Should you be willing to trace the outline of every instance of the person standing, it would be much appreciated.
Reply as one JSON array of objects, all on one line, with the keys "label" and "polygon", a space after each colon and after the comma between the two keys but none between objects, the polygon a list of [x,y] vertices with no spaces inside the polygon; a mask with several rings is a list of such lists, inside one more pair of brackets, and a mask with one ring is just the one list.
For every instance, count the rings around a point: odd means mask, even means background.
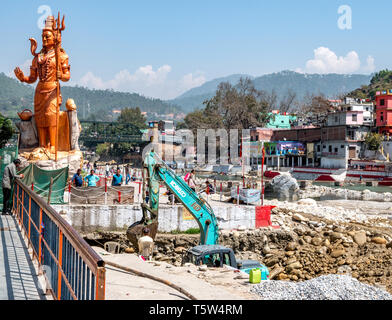
[{"label": "person standing", "polygon": [[191,172],[191,173],[188,179],[188,184],[191,189],[195,192],[196,192],[195,174],[195,172],[194,168]]},{"label": "person standing", "polygon": [[143,235],[138,241],[139,253],[143,260],[151,260],[153,252],[154,242],[152,238],[150,236],[150,231],[147,227],[143,229]]},{"label": "person standing", "polygon": [[112,186],[121,186],[121,185],[123,181],[123,177],[122,177],[120,169],[117,169],[117,173],[113,175],[112,184]]},{"label": "person standing", "polygon": [[79,169],[78,168],[77,173],[75,173],[71,181],[76,187],[82,187],[83,185],[83,177],[81,175],[81,169]]},{"label": "person standing", "polygon": [[12,193],[12,186],[15,178],[16,179],[20,179],[25,178],[23,174],[17,175],[17,171],[20,167],[21,162],[19,159],[15,159],[13,162],[6,166],[4,170],[2,182],[3,200],[3,209],[2,213],[3,215],[7,215],[11,213],[10,208],[10,201]]},{"label": "person standing", "polygon": [[126,181],[126,185],[128,185],[129,181],[131,180],[131,176],[129,166],[128,164],[125,168]]},{"label": "person standing", "polygon": [[110,176],[109,175],[109,166],[110,165],[106,164],[106,177]]},{"label": "person standing", "polygon": [[95,171],[93,170],[91,170],[90,175],[86,176],[85,181],[88,183],[88,187],[96,187],[96,183],[101,179],[96,175],[95,176]]}]

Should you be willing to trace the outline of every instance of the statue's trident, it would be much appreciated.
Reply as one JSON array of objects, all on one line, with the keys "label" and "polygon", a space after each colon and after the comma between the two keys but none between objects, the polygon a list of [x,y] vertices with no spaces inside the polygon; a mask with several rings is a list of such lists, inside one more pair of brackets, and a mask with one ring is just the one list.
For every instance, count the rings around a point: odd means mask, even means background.
[{"label": "statue's trident", "polygon": [[56,131],[55,154],[55,160],[57,163],[58,155],[58,146],[59,138],[58,140],[59,126],[59,122],[60,100],[60,84],[59,82],[61,78],[58,73],[61,73],[61,68],[59,58],[60,54],[61,42],[61,32],[65,30],[65,14],[60,24],[60,11],[58,14],[58,18],[55,22],[53,26],[54,31],[56,35],[55,46],[56,44],[55,50],[56,68],[57,94],[57,98],[56,121]]}]

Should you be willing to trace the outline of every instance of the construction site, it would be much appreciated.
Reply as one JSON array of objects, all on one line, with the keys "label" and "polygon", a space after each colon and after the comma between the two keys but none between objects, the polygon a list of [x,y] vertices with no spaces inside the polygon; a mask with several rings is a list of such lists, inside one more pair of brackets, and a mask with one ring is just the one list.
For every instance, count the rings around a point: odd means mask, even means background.
[{"label": "construction site", "polygon": [[[29,47],[24,42],[26,59],[14,49],[7,56],[15,68],[6,74],[0,73],[0,174],[3,188],[0,191],[2,215],[0,216],[0,300],[147,300],[148,301],[235,301],[221,306],[222,310],[193,309],[195,314],[241,315],[248,300],[392,300],[392,71],[384,70],[375,73],[374,58],[369,55],[366,66],[361,66],[358,53],[350,51],[347,57],[339,57],[325,46],[314,49],[315,60],[307,60],[305,69],[255,76],[234,74],[225,78],[206,80],[202,65],[193,61],[207,51],[205,38],[214,28],[206,30],[202,42],[193,47],[176,47],[180,33],[170,41],[164,28],[173,22],[164,13],[169,4],[156,10],[156,17],[143,17],[142,21],[137,22],[138,15],[120,17],[127,11],[151,13],[156,5],[138,11],[123,2],[124,10],[108,6],[99,10],[95,3],[82,9],[84,1],[73,4],[76,20],[71,20],[70,32],[83,40],[71,42],[63,36],[69,21],[59,12],[53,16],[50,6],[39,6],[38,13],[46,12],[37,22],[43,48],[37,51],[38,41],[29,37]],[[208,64],[208,69],[223,60],[223,71],[238,58],[223,55],[269,51],[256,47],[253,35],[250,47],[245,50],[236,43]],[[194,52],[191,65],[177,81],[169,77],[179,77],[169,64],[182,59],[184,51]],[[178,317],[191,310],[156,305],[149,308],[149,315],[174,315]],[[71,80],[70,58],[63,47],[63,42],[76,57],[80,53],[77,75],[79,79],[67,86],[61,86]],[[155,71],[152,66],[153,56],[159,50],[159,59],[167,53],[167,61]],[[123,68],[129,64],[129,55],[141,59],[134,74]],[[159,42],[154,47],[142,47],[158,34]],[[281,50],[265,61],[268,66],[279,52],[287,52],[287,40]],[[207,14],[203,5],[199,19],[205,28]],[[256,17],[243,19],[243,23],[263,20]],[[147,19],[151,32],[142,36]],[[249,70],[260,64],[260,56],[256,57]],[[109,81],[109,72],[122,69]],[[229,6],[236,22],[238,10]],[[216,12],[223,17],[222,8],[227,6],[218,5]],[[221,35],[209,42],[220,45]],[[164,42],[171,42],[170,52],[164,49]],[[175,32],[183,31],[183,25],[174,25]],[[27,17],[17,20],[32,26]],[[283,36],[268,36],[265,43]],[[303,20],[296,17],[290,29]],[[237,29],[227,34],[233,37],[239,32]],[[187,32],[183,39],[194,39]],[[107,12],[113,12],[107,24]],[[90,13],[83,20],[79,14]],[[370,74],[353,74],[363,70]],[[246,33],[255,28],[247,25]],[[131,33],[132,41],[124,41]]]}]

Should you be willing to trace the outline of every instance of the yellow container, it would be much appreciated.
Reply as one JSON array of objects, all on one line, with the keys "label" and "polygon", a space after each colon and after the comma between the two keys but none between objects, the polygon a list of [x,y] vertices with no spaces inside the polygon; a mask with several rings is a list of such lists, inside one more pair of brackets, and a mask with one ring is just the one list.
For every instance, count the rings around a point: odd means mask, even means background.
[{"label": "yellow container", "polygon": [[249,282],[255,284],[257,284],[261,282],[261,273],[260,269],[251,269],[249,275]]}]

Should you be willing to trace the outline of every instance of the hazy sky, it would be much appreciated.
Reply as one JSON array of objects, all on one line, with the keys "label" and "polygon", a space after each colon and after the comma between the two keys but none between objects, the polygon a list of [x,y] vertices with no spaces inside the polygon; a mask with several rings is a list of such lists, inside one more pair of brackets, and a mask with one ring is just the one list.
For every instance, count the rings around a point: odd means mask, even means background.
[{"label": "hazy sky", "polygon": [[236,73],[242,73],[257,76],[283,70],[292,70],[311,73],[368,73],[386,68],[392,68],[389,18],[392,11],[392,2],[388,0],[361,1],[309,0],[288,1],[240,0],[148,0],[94,1],[86,0],[50,1],[20,0],[14,1],[2,0],[0,15],[0,38],[2,42],[0,53],[0,71],[9,75],[16,65],[26,70],[31,59],[28,37],[36,38],[41,49],[41,31],[38,27],[49,7],[56,15],[59,10],[66,15],[66,29],[63,35],[63,46],[70,57],[72,83],[94,88],[112,88],[116,90],[135,92],[164,99],[174,98],[189,89],[212,79]]}]

